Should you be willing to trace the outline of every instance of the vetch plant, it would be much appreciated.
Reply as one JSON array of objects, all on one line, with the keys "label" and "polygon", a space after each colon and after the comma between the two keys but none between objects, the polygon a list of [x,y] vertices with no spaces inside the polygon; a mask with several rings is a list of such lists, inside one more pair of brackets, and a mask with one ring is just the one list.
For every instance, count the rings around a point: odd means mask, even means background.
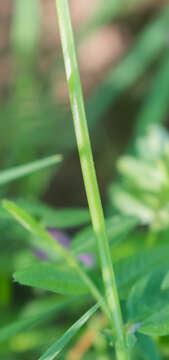
[{"label": "vetch plant", "polygon": [[[13,202],[4,199],[0,212],[1,220],[8,230],[11,225],[11,216],[28,231],[25,235],[14,228],[17,237],[24,237],[30,247],[20,264],[17,256],[12,269],[18,267],[13,279],[23,285],[39,289],[43,292],[49,291],[55,294],[36,301],[21,312],[12,324],[2,327],[0,331],[0,342],[6,341],[11,337],[16,336],[24,330],[48,320],[61,310],[66,310],[81,303],[88,308],[61,336],[57,336],[56,342],[52,346],[49,338],[50,347],[40,356],[38,360],[51,360],[57,358],[62,351],[92,316],[98,317],[103,316],[105,327],[99,332],[106,349],[104,354],[106,359],[127,360],[160,360],[156,339],[169,334],[169,271],[168,214],[169,174],[168,165],[169,159],[168,134],[162,127],[152,126],[136,139],[131,153],[120,158],[118,164],[119,178],[109,191],[110,208],[108,212],[109,216],[105,218],[100,197],[90,140],[83,97],[69,9],[68,0],[56,0],[56,4],[69,93],[77,144],[89,209],[54,209],[36,200],[17,199]],[[0,186],[48,166],[56,164],[63,158],[59,155],[7,170],[0,173]],[[52,338],[58,323],[53,321],[53,328]],[[92,352],[90,359],[97,357]]]}]

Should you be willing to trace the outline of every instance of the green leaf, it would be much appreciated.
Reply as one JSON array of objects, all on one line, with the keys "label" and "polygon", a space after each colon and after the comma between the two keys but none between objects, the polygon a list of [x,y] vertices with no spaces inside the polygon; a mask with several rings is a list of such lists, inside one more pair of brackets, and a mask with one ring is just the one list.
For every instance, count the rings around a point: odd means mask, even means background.
[{"label": "green leaf", "polygon": [[124,215],[131,216],[135,216],[144,224],[148,224],[153,222],[154,218],[154,210],[148,205],[143,202],[143,199],[138,198],[138,194],[130,193],[129,190],[122,185],[113,185],[111,189],[110,190],[110,200],[113,206],[114,206]]},{"label": "green leaf", "polygon": [[169,306],[166,307],[144,320],[138,330],[140,332],[146,335],[155,336],[164,336],[169,335]]},{"label": "green leaf", "polygon": [[115,271],[117,283],[119,289],[119,293],[122,298],[124,298],[128,295],[131,288],[136,281],[144,275],[148,273],[154,269],[158,265],[167,264],[169,259],[169,245],[164,246],[157,246],[152,249],[145,249],[145,250],[123,259],[114,264]]},{"label": "green leaf", "polygon": [[[160,63],[159,70],[153,81],[152,88],[149,96],[146,95],[145,103],[143,105],[137,120],[136,119],[135,133],[135,137],[141,134],[151,125],[159,124],[164,122],[166,114],[168,110],[169,94],[169,52],[163,56],[162,63]],[[160,88],[163,91],[159,91]]]},{"label": "green leaf", "polygon": [[155,342],[151,337],[147,336],[146,336],[142,334],[137,333],[136,335],[137,339],[137,343],[140,351],[139,352],[141,357],[145,360],[160,360],[160,357],[159,352],[157,348],[157,346]]},{"label": "green leaf", "polygon": [[7,200],[4,200],[3,203],[4,208],[26,229],[30,232],[33,236],[28,237],[30,244],[42,250],[53,259],[57,260],[59,255],[63,256],[67,258],[68,264],[69,262],[70,257],[71,257],[69,252],[61,246],[58,242],[54,241],[51,235],[30,215],[19,207],[13,203]]},{"label": "green leaf", "polygon": [[146,190],[152,192],[158,192],[164,184],[164,180],[165,180],[162,172],[161,169],[156,166],[154,166],[148,162],[146,162],[135,157],[129,156],[122,156],[118,162],[118,169],[121,175],[123,175],[127,181],[128,181],[137,188],[144,190]]},{"label": "green leaf", "polygon": [[0,329],[0,342],[2,342],[24,330],[40,323],[47,319],[51,318],[55,312],[59,311],[66,306],[68,306],[71,302],[75,300],[75,297],[67,299],[63,298],[62,299],[58,298],[58,300],[56,297],[47,301],[46,305],[40,306],[40,310],[36,309],[36,314],[31,315],[29,314],[23,318],[22,316],[15,322]]},{"label": "green leaf", "polygon": [[78,275],[72,271],[58,270],[56,265],[54,264],[43,263],[43,264],[39,263],[39,264],[34,265],[29,268],[22,271],[16,272],[14,275],[14,279],[20,283],[24,285],[37,287],[46,290],[55,292],[61,294],[81,294],[89,292],[85,284],[81,280]]},{"label": "green leaf", "polygon": [[90,222],[90,215],[88,209],[84,208],[69,208],[57,209],[47,206],[49,205],[44,204],[39,201],[29,201],[21,199],[16,201],[17,204],[27,211],[33,216],[37,218],[47,226],[50,227],[54,227],[62,229],[63,228],[71,228],[84,225],[85,224]]},{"label": "green leaf", "polygon": [[77,321],[67,330],[61,338],[44,353],[39,359],[40,360],[52,360],[56,358],[72,338],[80,329],[90,318],[97,310],[99,306],[97,303],[95,306],[94,306],[88,311]]},{"label": "green leaf", "polygon": [[96,300],[101,302],[102,310],[108,315],[107,307],[105,306],[105,302],[101,294],[93,282],[89,277],[85,270],[81,267],[71,251],[69,251],[57,242],[55,242],[50,234],[40,225],[27,213],[10,201],[4,200],[3,204],[7,211],[25,228],[33,235],[29,237],[29,242],[35,246],[43,250],[54,260],[58,260],[58,255],[62,257],[67,265],[78,273],[84,283],[85,283]]},{"label": "green leaf", "polygon": [[[15,203],[31,214],[34,217],[41,223],[48,227],[52,227],[60,229],[72,228],[84,225],[90,222],[90,215],[88,209],[84,208],[53,208],[36,200],[32,200],[16,199]],[[0,218],[8,221],[11,220],[11,217],[6,211],[5,212],[0,203]]]},{"label": "green leaf", "polygon": [[[35,50],[39,39],[40,33],[40,0],[28,0],[30,1],[23,0],[16,0],[14,10],[13,31],[11,32],[12,36],[13,47],[16,52],[23,53],[32,54]],[[26,17],[24,16],[26,13]]]},{"label": "green leaf", "polygon": [[27,175],[39,170],[43,169],[52,165],[54,165],[58,163],[62,160],[62,156],[60,155],[55,155],[44,159],[35,161],[27,164],[5,170],[0,172],[0,185],[2,185],[10,182]]},{"label": "green leaf", "polygon": [[158,267],[153,271],[145,276],[134,285],[129,296],[127,303],[128,315],[130,319],[136,318],[138,322],[147,316],[157,311],[158,311],[162,308],[168,305],[169,301],[169,265],[164,266]]},{"label": "green leaf", "polygon": [[[135,218],[133,217],[115,216],[106,220],[106,225],[107,233],[109,240],[110,244],[115,245],[127,237],[128,234],[138,225],[139,221]],[[96,248],[96,244],[94,234],[91,226],[90,226],[86,228],[77,233],[77,234],[73,239],[71,244],[71,248],[75,254],[94,251]]]},{"label": "green leaf", "polygon": [[160,160],[162,158],[163,158],[166,152],[167,147],[169,143],[169,136],[168,132],[164,127],[157,125],[150,125],[152,126],[148,126],[141,136],[138,136],[135,142],[135,152],[138,157],[145,160],[150,163],[150,162],[153,163]]}]

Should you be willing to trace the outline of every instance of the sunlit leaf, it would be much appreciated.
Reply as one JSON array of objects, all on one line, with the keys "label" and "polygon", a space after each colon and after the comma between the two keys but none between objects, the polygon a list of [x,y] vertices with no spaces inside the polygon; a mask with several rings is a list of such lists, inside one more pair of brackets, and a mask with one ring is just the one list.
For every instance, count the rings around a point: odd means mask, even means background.
[{"label": "sunlit leaf", "polygon": [[150,162],[154,163],[154,161],[160,160],[161,157],[163,157],[166,151],[167,146],[169,143],[169,136],[168,132],[164,127],[157,125],[150,125],[152,126],[147,126],[146,129],[141,136],[138,136],[135,141],[135,151],[137,156],[142,159],[148,161],[146,162]]},{"label": "sunlit leaf", "polygon": [[147,224],[152,223],[153,220],[155,215],[154,212],[153,208],[147,204],[146,205],[143,201],[138,195],[131,192],[129,190],[126,186],[126,188],[122,185],[113,185],[109,192],[111,202],[115,208],[119,210],[123,215],[131,216],[135,216],[138,217],[143,224]]},{"label": "sunlit leaf", "polygon": [[164,184],[164,177],[162,172],[160,168],[147,162],[142,161],[142,159],[139,159],[135,157],[129,156],[122,156],[118,162],[118,169],[121,175],[125,177],[125,179],[137,188],[144,190],[151,191],[158,192]]}]

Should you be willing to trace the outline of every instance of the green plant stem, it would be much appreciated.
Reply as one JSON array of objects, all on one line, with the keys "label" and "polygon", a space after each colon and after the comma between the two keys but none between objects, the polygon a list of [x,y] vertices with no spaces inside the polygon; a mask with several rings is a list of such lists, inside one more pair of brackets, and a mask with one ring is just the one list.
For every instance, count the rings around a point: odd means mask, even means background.
[{"label": "green plant stem", "polygon": [[78,148],[82,171],[90,212],[94,231],[97,243],[105,289],[107,302],[113,334],[115,337],[116,355],[118,360],[125,360],[129,359],[126,343],[125,334],[118,295],[114,273],[110,253],[107,237],[103,211],[98,186],[92,153],[87,123],[83,97],[78,66],[75,48],[69,8],[67,0],[56,0],[56,4],[58,15],[60,31],[68,85],[71,105]]}]

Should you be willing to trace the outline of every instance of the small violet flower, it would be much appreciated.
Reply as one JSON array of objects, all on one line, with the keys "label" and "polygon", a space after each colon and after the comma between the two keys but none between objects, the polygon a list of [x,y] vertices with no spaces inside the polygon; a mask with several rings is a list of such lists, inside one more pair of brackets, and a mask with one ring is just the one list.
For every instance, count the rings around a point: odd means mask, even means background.
[{"label": "small violet flower", "polygon": [[[68,235],[61,231],[55,228],[47,228],[48,231],[54,239],[60,243],[63,247],[68,248],[70,248],[69,247],[71,243],[71,239]],[[88,253],[85,253],[78,255],[78,259],[85,265],[88,267],[93,267],[94,265],[94,257],[92,254]],[[48,256],[42,251],[38,249],[35,249],[34,252],[38,258],[39,257],[42,260],[47,260]]]}]

